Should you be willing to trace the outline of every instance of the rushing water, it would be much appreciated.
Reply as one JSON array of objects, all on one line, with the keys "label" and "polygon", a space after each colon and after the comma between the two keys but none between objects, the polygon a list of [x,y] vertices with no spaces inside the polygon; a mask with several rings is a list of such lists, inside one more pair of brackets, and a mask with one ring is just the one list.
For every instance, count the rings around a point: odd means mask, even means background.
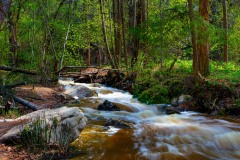
[{"label": "rushing water", "polygon": [[[97,87],[91,87],[91,84],[79,84],[68,81],[59,81],[65,86],[66,92],[70,92],[78,99],[74,92],[78,85],[83,85],[97,92],[98,96],[94,97],[79,99],[71,106],[79,106],[88,119],[88,124],[79,137],[73,144],[80,152],[80,153],[71,159],[103,159],[110,160],[114,159],[119,160],[143,159],[158,160],[229,160],[240,159],[240,128],[239,124],[217,119],[211,119],[194,112],[183,112],[179,115],[164,115],[160,105],[149,105],[143,104],[138,101],[130,94],[117,89],[103,86]],[[133,123],[134,128],[128,129],[119,129],[112,127],[109,129],[103,126],[107,119],[113,118],[122,120]],[[97,106],[105,100],[117,103],[123,110],[114,112],[100,111],[96,110]]]}]

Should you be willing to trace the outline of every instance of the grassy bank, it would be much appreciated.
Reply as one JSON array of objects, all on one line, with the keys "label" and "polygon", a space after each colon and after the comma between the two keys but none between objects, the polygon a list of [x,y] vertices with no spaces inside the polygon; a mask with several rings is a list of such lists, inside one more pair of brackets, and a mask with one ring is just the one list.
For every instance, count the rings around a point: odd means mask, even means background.
[{"label": "grassy bank", "polygon": [[233,63],[223,63],[211,61],[210,74],[202,85],[196,85],[192,76],[192,62],[187,60],[181,60],[180,62],[178,60],[170,72],[168,69],[171,64],[171,61],[164,63],[166,64],[162,70],[158,67],[147,69],[142,69],[138,74],[134,88],[134,96],[138,98],[142,102],[150,104],[165,103],[171,103],[172,98],[178,97],[183,94],[188,94],[194,97],[192,101],[191,100],[192,109],[203,112],[213,113],[217,110],[216,114],[240,114],[240,67]]}]

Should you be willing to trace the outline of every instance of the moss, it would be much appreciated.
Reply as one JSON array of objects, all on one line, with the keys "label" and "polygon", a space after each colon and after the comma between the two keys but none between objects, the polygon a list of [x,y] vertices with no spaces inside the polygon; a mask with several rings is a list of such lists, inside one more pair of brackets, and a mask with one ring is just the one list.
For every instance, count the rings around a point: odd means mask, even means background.
[{"label": "moss", "polygon": [[138,97],[139,101],[150,104],[165,103],[169,103],[169,99],[170,100],[168,96],[168,88],[164,86],[158,85],[154,85],[154,86],[148,89],[143,91]]},{"label": "moss", "polygon": [[175,97],[179,97],[183,92],[184,88],[184,84],[183,84],[182,80],[178,80],[178,79],[176,80],[171,80],[169,84],[167,85],[168,87],[169,95],[168,95],[170,99],[174,98]]}]

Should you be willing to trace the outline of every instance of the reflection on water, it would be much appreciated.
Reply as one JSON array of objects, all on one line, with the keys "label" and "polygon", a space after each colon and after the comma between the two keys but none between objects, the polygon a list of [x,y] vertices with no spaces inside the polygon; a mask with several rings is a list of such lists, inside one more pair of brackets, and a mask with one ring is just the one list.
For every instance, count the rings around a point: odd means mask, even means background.
[{"label": "reflection on water", "polygon": [[[74,105],[78,105],[90,121],[79,137],[73,144],[81,153],[71,159],[113,159],[120,160],[124,159],[129,160],[133,159],[174,160],[206,160],[210,159],[215,160],[229,160],[240,159],[240,128],[239,124],[223,120],[211,119],[193,112],[184,112],[180,115],[166,115],[162,114],[159,105],[146,105],[141,103],[134,99],[131,94],[115,89],[103,86],[99,87],[94,87],[90,84],[75,84],[69,85],[73,82],[67,81],[60,81],[60,83],[64,84],[67,90],[73,90],[78,85],[83,85],[97,92],[99,96],[90,98],[80,99],[79,103]],[[108,118],[114,118],[130,122],[132,122],[134,127],[130,129],[117,129],[113,127],[108,128],[102,126]],[[96,110],[97,106],[105,100],[107,100],[120,104],[122,111],[110,112],[100,111]]]}]

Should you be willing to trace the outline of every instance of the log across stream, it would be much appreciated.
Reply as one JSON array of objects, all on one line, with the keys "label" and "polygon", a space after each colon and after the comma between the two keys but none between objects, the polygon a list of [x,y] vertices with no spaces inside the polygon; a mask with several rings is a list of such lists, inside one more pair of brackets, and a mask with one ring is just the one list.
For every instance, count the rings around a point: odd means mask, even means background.
[{"label": "log across stream", "polygon": [[[91,84],[86,84],[74,83],[71,81],[61,80],[60,83],[63,84],[66,90],[73,90],[78,85],[83,85],[97,92],[98,96],[79,99],[67,104],[70,106],[78,106],[88,118],[88,124],[79,137],[73,144],[80,152],[76,155],[72,157],[72,160],[83,159],[104,159],[129,160],[133,159],[174,160],[221,160],[236,160],[240,159],[240,125],[236,123],[218,119],[211,119],[194,112],[182,112],[181,114],[165,115],[162,111],[161,105],[149,105],[143,104],[138,101],[129,93],[116,89],[104,86],[95,86]],[[113,118],[128,122],[132,124],[132,128],[121,129],[113,127],[103,127],[104,123],[111,118]],[[105,100],[108,100],[119,105],[122,111],[101,111],[97,110],[97,106]]]}]

